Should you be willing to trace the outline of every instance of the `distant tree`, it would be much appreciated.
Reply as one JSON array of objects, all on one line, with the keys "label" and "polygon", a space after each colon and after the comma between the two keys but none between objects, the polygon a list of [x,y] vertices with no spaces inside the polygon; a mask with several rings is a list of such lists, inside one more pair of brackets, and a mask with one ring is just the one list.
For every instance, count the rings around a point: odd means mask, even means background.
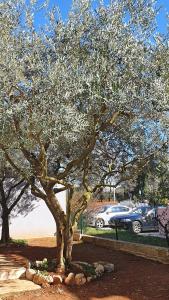
[{"label": "distant tree", "polygon": [[2,170],[1,168],[0,175],[0,207],[1,227],[2,225],[1,234],[1,243],[5,244],[9,243],[10,239],[10,234],[9,227],[10,219],[21,214],[25,215],[30,212],[34,207],[34,205],[33,200],[36,198],[31,195],[29,187],[29,183],[25,182],[24,179],[20,179],[16,174],[12,174],[8,169]]},{"label": "distant tree", "polygon": [[169,178],[169,155],[168,148],[163,147],[160,152],[155,155],[152,156],[150,160],[139,175],[138,176],[136,180],[136,185],[134,189],[134,194],[138,200],[148,199],[153,205],[160,203],[167,203],[169,199],[169,184],[168,186]]}]

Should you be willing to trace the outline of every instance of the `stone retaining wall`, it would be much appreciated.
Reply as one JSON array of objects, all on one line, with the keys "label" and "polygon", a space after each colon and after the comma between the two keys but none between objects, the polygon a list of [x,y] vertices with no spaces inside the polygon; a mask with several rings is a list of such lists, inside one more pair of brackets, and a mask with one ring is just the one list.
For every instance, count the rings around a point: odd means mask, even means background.
[{"label": "stone retaining wall", "polygon": [[81,238],[82,241],[88,243],[92,243],[92,244],[111,249],[123,251],[139,256],[149,259],[157,261],[165,264],[169,264],[169,250],[166,248],[147,245],[136,243],[127,242],[123,241],[119,241],[97,237],[86,235],[82,235]]}]

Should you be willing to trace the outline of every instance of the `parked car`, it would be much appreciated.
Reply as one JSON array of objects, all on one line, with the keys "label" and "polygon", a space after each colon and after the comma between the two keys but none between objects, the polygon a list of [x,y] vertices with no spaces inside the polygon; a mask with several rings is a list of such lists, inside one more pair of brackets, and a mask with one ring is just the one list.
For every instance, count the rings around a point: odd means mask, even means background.
[{"label": "parked car", "polygon": [[104,205],[98,209],[89,213],[87,216],[87,225],[89,226],[93,226],[97,228],[102,228],[105,226],[109,226],[109,222],[110,218],[119,215],[125,215],[126,213],[131,211],[131,208],[127,207],[128,206],[114,205]]},{"label": "parked car", "polygon": [[158,223],[155,217],[155,213],[156,209],[150,206],[139,206],[130,212],[126,214],[115,216],[110,218],[109,223],[110,224],[108,225],[121,227],[125,229],[130,229],[135,233],[139,233],[143,231],[158,231]]}]

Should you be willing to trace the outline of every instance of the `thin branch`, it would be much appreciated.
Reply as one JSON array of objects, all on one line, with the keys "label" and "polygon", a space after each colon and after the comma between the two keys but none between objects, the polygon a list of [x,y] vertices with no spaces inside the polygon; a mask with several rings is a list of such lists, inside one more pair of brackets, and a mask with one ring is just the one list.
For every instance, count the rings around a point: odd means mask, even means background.
[{"label": "thin branch", "polygon": [[19,174],[23,175],[23,171],[15,164],[10,156],[3,145],[1,144],[0,143],[0,148],[1,148],[5,155],[5,157],[10,164]]}]

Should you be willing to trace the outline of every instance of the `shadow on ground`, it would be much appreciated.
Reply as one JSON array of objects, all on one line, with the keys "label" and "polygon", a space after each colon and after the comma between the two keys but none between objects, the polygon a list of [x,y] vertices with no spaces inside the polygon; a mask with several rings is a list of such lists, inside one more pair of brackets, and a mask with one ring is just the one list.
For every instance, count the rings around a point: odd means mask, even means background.
[{"label": "shadow on ground", "polygon": [[[115,264],[116,270],[114,273],[106,274],[100,279],[87,284],[81,287],[67,287],[62,285],[53,287],[52,288],[32,293],[29,292],[16,298],[19,300],[35,300],[40,298],[42,300],[48,299],[49,300],[95,300],[99,299],[108,300],[150,300],[154,299],[165,300],[169,300],[169,266],[148,260],[129,254],[88,244],[79,243],[74,245],[73,250],[73,260],[77,260],[86,261],[90,263],[101,260],[105,260]],[[24,257],[29,260],[42,259],[45,257],[50,258],[55,258],[56,249],[53,245],[53,238],[51,241],[47,240],[39,241],[39,247],[37,240],[36,243],[31,242],[30,246],[18,248],[0,249],[3,251]],[[15,299],[10,296],[10,300]]]}]

